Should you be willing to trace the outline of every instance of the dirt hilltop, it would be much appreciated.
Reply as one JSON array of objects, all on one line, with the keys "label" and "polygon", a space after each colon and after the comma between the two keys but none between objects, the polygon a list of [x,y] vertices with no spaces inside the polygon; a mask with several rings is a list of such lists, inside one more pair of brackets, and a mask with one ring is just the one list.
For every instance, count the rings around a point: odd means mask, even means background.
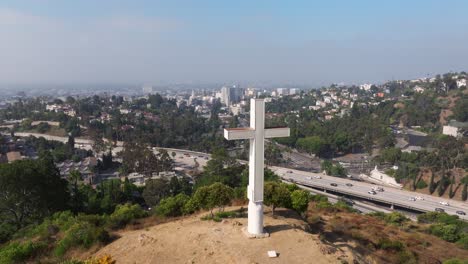
[{"label": "dirt hilltop", "polygon": [[[199,220],[205,213],[150,227],[145,229],[133,231],[126,231],[119,233],[120,238],[96,252],[94,256],[102,256],[109,253],[118,264],[133,263],[143,264],[156,263],[302,263],[338,263],[342,260],[349,263],[353,263],[352,255],[346,248],[340,249],[323,244],[316,235],[304,231],[306,227],[303,221],[294,218],[278,216],[274,218],[269,215],[265,215],[265,226],[272,236],[262,239],[248,239],[241,230],[247,225],[247,218],[226,219],[221,222]],[[274,250],[280,255],[276,258],[269,258],[266,252],[270,250]]]}]

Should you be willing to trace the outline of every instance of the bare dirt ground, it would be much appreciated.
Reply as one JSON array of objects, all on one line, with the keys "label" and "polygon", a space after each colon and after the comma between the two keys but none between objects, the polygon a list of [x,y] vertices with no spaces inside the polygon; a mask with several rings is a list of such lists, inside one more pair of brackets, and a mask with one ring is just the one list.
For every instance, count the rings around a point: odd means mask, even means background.
[{"label": "bare dirt ground", "polygon": [[[311,234],[304,231],[305,226],[302,220],[278,216],[274,218],[269,215],[265,215],[265,226],[272,236],[261,239],[250,239],[245,236],[241,229],[247,225],[247,218],[226,219],[221,222],[203,221],[199,219],[205,213],[178,220],[153,226],[144,230],[126,231],[119,234],[120,238],[99,250],[94,256],[110,254],[117,264],[132,263],[146,264],[153,263],[302,263],[340,263],[340,259],[345,260],[349,263],[353,262],[352,255],[346,248],[337,250],[320,242],[317,235]],[[266,252],[270,250],[276,250],[280,255],[276,258],[269,258]]]}]

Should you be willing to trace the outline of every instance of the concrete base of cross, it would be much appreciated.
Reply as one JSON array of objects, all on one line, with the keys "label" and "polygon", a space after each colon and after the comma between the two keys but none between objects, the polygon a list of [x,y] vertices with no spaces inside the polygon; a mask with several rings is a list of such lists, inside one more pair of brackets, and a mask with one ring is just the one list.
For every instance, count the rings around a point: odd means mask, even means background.
[{"label": "concrete base of cross", "polygon": [[255,239],[267,238],[271,235],[270,234],[266,232],[259,234],[252,234],[248,232],[247,227],[243,227],[245,228],[242,228],[242,231],[246,237],[252,239],[257,238]]}]

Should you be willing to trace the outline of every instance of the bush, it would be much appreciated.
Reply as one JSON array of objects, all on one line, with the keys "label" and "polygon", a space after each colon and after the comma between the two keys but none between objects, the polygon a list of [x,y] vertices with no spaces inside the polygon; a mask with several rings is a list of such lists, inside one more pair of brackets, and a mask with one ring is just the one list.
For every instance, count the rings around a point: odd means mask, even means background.
[{"label": "bush", "polygon": [[399,241],[395,241],[387,239],[382,239],[378,241],[377,246],[379,248],[385,250],[390,250],[399,251],[403,250],[405,246],[404,245],[403,243]]},{"label": "bush", "polygon": [[425,181],[421,179],[421,181],[420,179],[416,185],[416,188],[419,189],[423,189],[427,187],[428,187],[428,185]]},{"label": "bush", "polygon": [[81,246],[87,248],[96,243],[101,242],[105,243],[109,241],[109,236],[108,232],[101,227],[97,227],[87,222],[78,222],[71,227],[66,231],[64,236],[58,243],[56,248],[54,252],[56,256],[62,256],[71,248],[77,246]]},{"label": "bush", "polygon": [[159,215],[167,217],[169,216],[173,217],[183,215],[184,211],[185,204],[189,201],[190,197],[182,193],[181,193],[173,197],[169,197],[161,200],[159,205],[156,209],[156,213]]},{"label": "bush", "polygon": [[325,201],[321,201],[316,204],[316,208],[319,209],[324,209],[329,210],[327,209],[332,209],[334,208],[333,204],[331,204],[331,203],[327,201],[329,200]]},{"label": "bush", "polygon": [[16,228],[14,225],[7,223],[2,222],[1,224],[0,222],[0,244],[4,243],[4,242],[8,241],[15,232]]},{"label": "bush", "polygon": [[110,215],[109,220],[109,224],[111,228],[119,228],[123,227],[136,219],[138,219],[146,216],[147,215],[145,211],[138,205],[125,204],[123,205],[117,205],[117,206],[113,213]]},{"label": "bush", "polygon": [[191,214],[198,210],[199,210],[200,207],[199,204],[196,199],[191,198],[191,199],[188,200],[184,206],[183,210],[183,214]]},{"label": "bush", "polygon": [[326,196],[319,194],[315,195],[311,195],[310,200],[312,201],[319,202],[324,201],[328,201],[328,198]]},{"label": "bush", "polygon": [[309,192],[302,190],[296,190],[291,193],[291,204],[293,209],[297,212],[301,214],[305,212],[307,209],[309,202],[309,196],[310,196]]},{"label": "bush", "polygon": [[384,221],[389,224],[394,224],[396,225],[401,224],[404,222],[409,221],[409,219],[402,214],[398,212],[394,212],[386,214],[387,213],[379,212],[375,212],[368,214],[375,217],[376,217]]},{"label": "bush", "polygon": [[452,259],[451,259],[444,261],[443,264],[468,264],[468,260]]},{"label": "bush", "polygon": [[435,225],[431,225],[430,230],[429,228],[430,233],[443,239],[449,242],[454,242],[460,239],[459,232],[459,231],[456,225],[452,224],[447,225],[445,224],[433,224]]},{"label": "bush", "polygon": [[0,249],[0,263],[4,264],[15,263],[23,262],[37,255],[40,251],[45,249],[47,246],[47,244],[42,242],[29,242],[23,243],[17,242],[13,242]]},{"label": "bush", "polygon": [[464,249],[468,250],[468,234],[465,233],[456,243],[458,246]]}]

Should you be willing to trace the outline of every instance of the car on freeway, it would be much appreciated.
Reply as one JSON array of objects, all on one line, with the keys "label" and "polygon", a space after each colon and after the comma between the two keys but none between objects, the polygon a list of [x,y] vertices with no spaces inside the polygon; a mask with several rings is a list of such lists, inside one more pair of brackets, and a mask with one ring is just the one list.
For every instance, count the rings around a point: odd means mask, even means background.
[{"label": "car on freeway", "polygon": [[374,191],[383,192],[384,190],[384,188],[379,186],[377,187],[373,187],[372,190]]},{"label": "car on freeway", "polygon": [[424,200],[424,198],[420,196],[416,196],[416,198],[415,196],[416,200]]},{"label": "car on freeway", "polygon": [[368,194],[376,195],[378,193],[376,191],[372,190],[367,192],[369,193]]},{"label": "car on freeway", "polygon": [[317,175],[312,177],[316,179],[321,179],[321,176]]},{"label": "car on freeway", "polygon": [[449,206],[449,203],[445,201],[441,201],[441,202],[438,203],[445,206]]},{"label": "car on freeway", "polygon": [[463,211],[459,211],[461,210],[455,212],[459,215],[465,215],[467,214]]},{"label": "car on freeway", "polygon": [[288,170],[287,173],[294,173],[290,170]]},{"label": "car on freeway", "polygon": [[339,185],[336,183],[330,183],[330,185],[335,187]]},{"label": "car on freeway", "polygon": [[306,177],[307,180],[312,180],[312,177]]},{"label": "car on freeway", "polygon": [[407,200],[412,201],[416,201],[416,198],[414,197],[409,197],[409,199]]},{"label": "car on freeway", "polygon": [[346,186],[351,187],[354,185],[350,183],[346,183]]},{"label": "car on freeway", "polygon": [[438,212],[445,212],[445,210],[441,208],[435,208],[435,211]]}]

